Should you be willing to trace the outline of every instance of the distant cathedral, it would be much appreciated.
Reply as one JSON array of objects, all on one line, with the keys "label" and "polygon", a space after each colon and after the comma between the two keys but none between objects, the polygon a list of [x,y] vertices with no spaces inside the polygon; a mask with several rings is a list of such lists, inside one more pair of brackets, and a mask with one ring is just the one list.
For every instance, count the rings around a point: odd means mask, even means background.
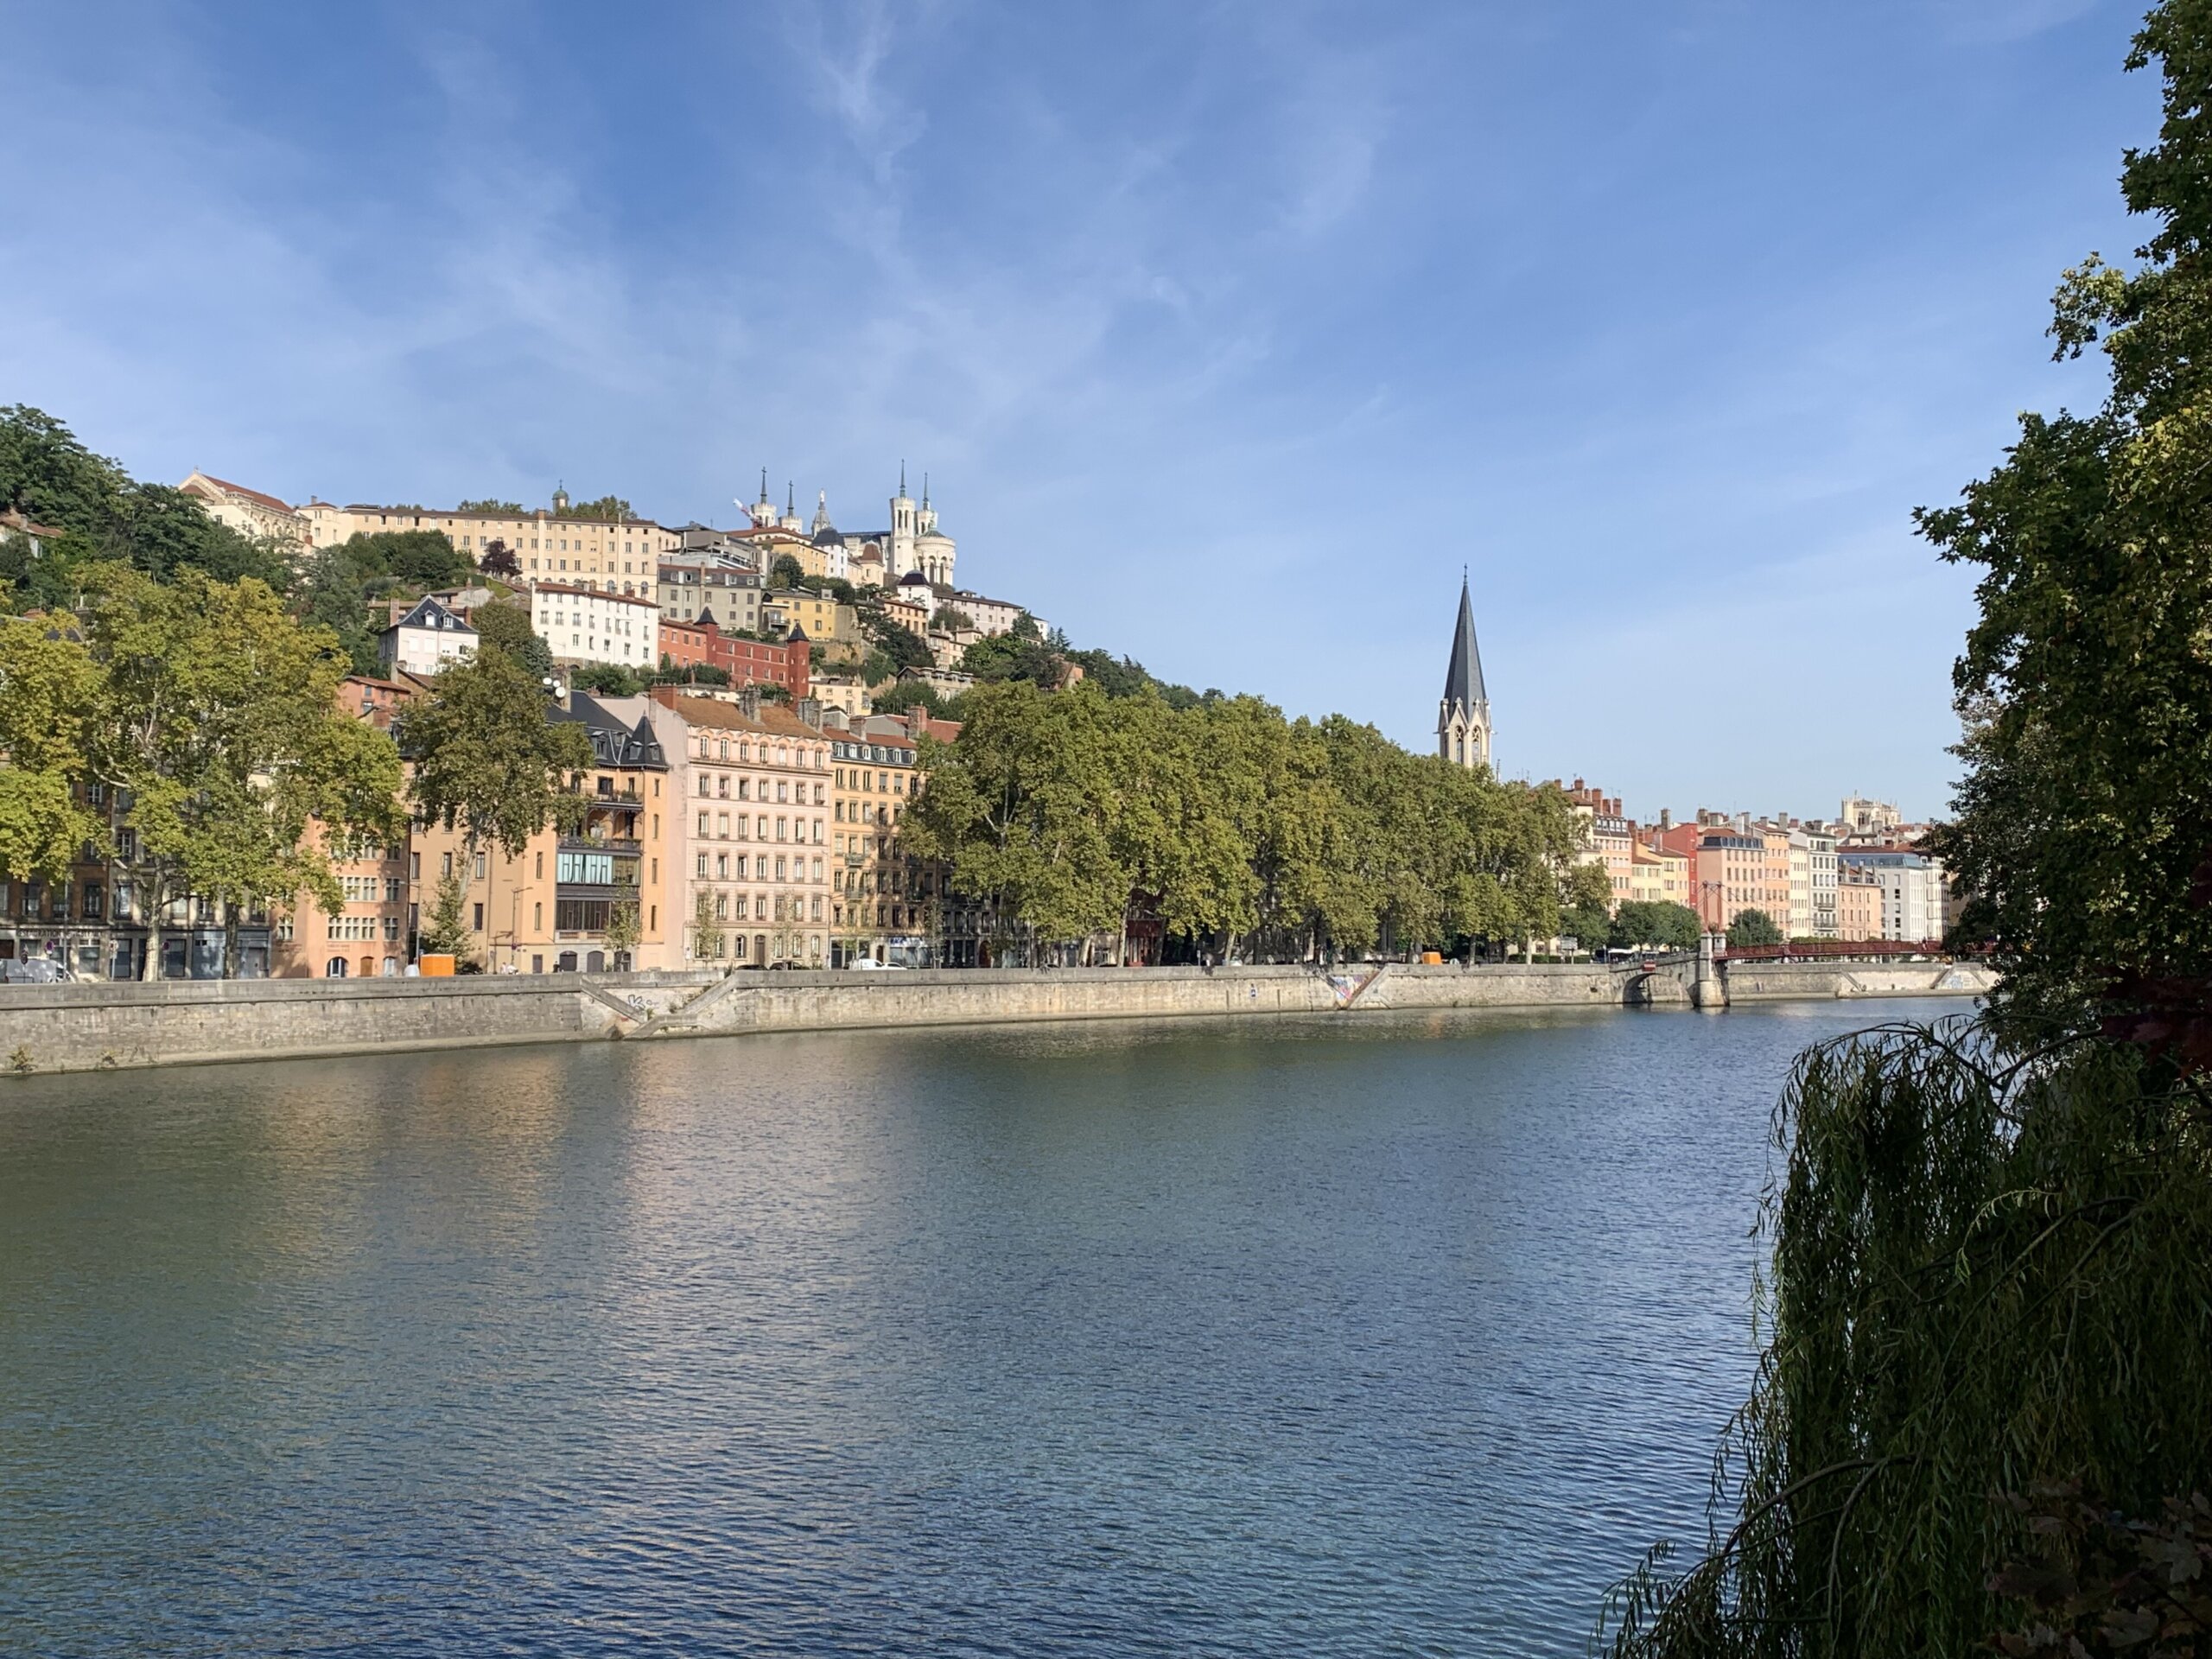
[{"label": "distant cathedral", "polygon": [[1492,733],[1491,711],[1483,675],[1468,586],[1464,576],[1462,592],[1437,728],[1440,754],[1447,760],[1469,768],[1491,765]]},{"label": "distant cathedral", "polygon": [[831,523],[824,493],[818,493],[817,512],[810,526],[801,523],[790,496],[780,518],[769,501],[765,468],[760,499],[749,510],[756,528],[779,528],[810,540],[817,548],[842,550],[855,581],[894,588],[908,576],[918,576],[932,586],[950,588],[954,582],[957,550],[954,541],[939,528],[938,516],[931,504],[925,475],[923,498],[918,504],[908,496],[905,466],[902,461],[898,493],[888,503],[891,522],[888,530],[842,532]]}]

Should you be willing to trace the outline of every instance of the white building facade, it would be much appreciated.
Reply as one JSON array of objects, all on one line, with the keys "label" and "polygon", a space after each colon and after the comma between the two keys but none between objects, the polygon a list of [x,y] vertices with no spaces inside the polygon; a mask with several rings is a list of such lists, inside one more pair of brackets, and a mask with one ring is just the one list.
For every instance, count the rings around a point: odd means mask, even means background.
[{"label": "white building facade", "polygon": [[433,676],[451,662],[474,654],[479,641],[478,632],[435,598],[424,598],[378,636],[379,658],[387,674],[403,672],[423,677]]},{"label": "white building facade", "polygon": [[1838,854],[1840,865],[1852,874],[1871,880],[1880,887],[1880,938],[1910,943],[1940,940],[1945,934],[1948,885],[1942,861],[1923,854],[1900,851],[1845,851]]},{"label": "white building facade", "polygon": [[529,587],[531,627],[545,641],[556,660],[571,664],[608,664],[640,670],[658,667],[659,605],[652,596],[626,594],[547,582]]}]

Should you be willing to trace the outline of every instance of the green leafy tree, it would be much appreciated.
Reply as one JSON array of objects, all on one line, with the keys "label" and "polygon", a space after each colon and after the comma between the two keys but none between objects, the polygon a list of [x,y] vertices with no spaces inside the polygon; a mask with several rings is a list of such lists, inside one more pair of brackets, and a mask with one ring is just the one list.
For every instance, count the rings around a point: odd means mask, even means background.
[{"label": "green leafy tree", "polygon": [[308,626],[325,627],[337,637],[354,672],[367,675],[381,674],[383,668],[359,575],[344,547],[320,550],[310,561],[298,595],[300,616]]},{"label": "green leafy tree", "polygon": [[1045,647],[1033,632],[1028,636],[1014,633],[988,637],[972,643],[963,652],[960,670],[988,682],[1023,681],[1048,690],[1059,684],[1065,665],[1062,658]]},{"label": "green leafy tree", "polygon": [[518,502],[488,498],[462,500],[454,510],[458,512],[519,518],[524,516],[527,510]]},{"label": "green leafy tree", "polygon": [[602,696],[627,696],[639,695],[645,688],[646,682],[640,673],[625,665],[602,663],[582,664],[572,671],[571,683],[575,688]]},{"label": "green leafy tree", "polygon": [[2202,1653],[2202,1494],[2212,1483],[2212,1166],[2205,1110],[2212,1047],[2212,3],[2172,0],[2152,9],[2128,63],[2162,69],[2164,114],[2157,144],[2126,154],[2122,191],[2153,230],[2127,272],[2093,257],[2065,276],[2053,327],[2061,353],[2105,352],[2110,393],[2092,414],[2025,416],[2005,462],[1921,525],[1943,556],[1980,568],[1979,613],[1954,676],[1967,730],[1954,818],[1934,847],[1972,893],[1964,931],[1989,943],[2002,975],[1990,1015],[1937,1028],[1886,1027],[1802,1055],[1774,1123],[1786,1160],[1764,1209],[1761,1325],[1770,1340],[1716,1465],[1714,1546],[1681,1573],[1644,1570],[1625,1587],[1618,1655],[1810,1659],[1869,1654]]},{"label": "green leafy tree", "polygon": [[251,909],[287,914],[302,891],[329,912],[344,903],[327,849],[359,841],[395,842],[401,833],[398,760],[389,737],[341,711],[337,690],[349,666],[332,633],[296,624],[268,587],[252,579],[223,584],[187,567],[167,586],[111,568],[92,582],[86,631],[99,677],[88,734],[92,774],[125,795],[129,848],[118,853],[149,925],[147,977],[159,974],[162,928],[171,906],[193,897],[220,905],[229,938],[225,974],[236,973],[238,919]]},{"label": "green leafy tree", "polygon": [[961,733],[951,744],[924,743],[927,784],[906,821],[911,851],[940,864],[953,892],[1040,943],[1116,936],[1117,957],[1135,920],[1156,920],[1186,952],[1224,957],[1299,957],[1550,937],[1560,928],[1562,870],[1577,848],[1577,822],[1558,791],[1533,791],[1402,751],[1370,728],[1339,719],[1293,724],[1258,699],[1217,697],[1179,708],[1152,691],[1114,698],[1086,681],[1061,694],[1013,678],[977,686],[960,698]]},{"label": "green leafy tree", "polygon": [[444,532],[428,529],[357,533],[342,544],[342,550],[364,582],[385,576],[416,590],[435,590],[464,586],[474,576],[474,568],[467,555],[454,547]]},{"label": "green leafy tree", "polygon": [[696,896],[691,924],[691,956],[697,960],[720,959],[725,954],[722,928],[715,913],[712,896],[702,889]]},{"label": "green leafy tree", "polygon": [[2194,2],[2156,7],[2139,39],[2129,66],[2164,65],[2166,118],[2158,145],[2128,154],[2121,179],[2127,206],[2158,226],[2129,273],[2090,257],[2061,284],[2053,332],[2063,356],[2101,348],[2112,372],[2105,406],[2088,416],[2024,416],[2005,464],[1967,488],[1959,505],[1919,514],[1922,528],[1946,559],[1980,567],[1980,613],[1954,677],[1967,730],[1955,815],[1932,844],[1971,894],[1964,930],[1991,943],[2006,970],[2003,1001],[2033,1010],[2088,1009],[2137,979],[2212,976],[2212,906],[2177,901],[2212,882],[2212,681],[2204,640],[2212,600],[2212,142],[2207,142],[2207,12]]},{"label": "green leafy tree", "polygon": [[0,748],[8,761],[0,770],[0,868],[16,880],[35,876],[60,881],[86,847],[104,850],[109,844],[106,815],[92,810],[86,791],[92,779],[88,753],[95,735],[91,724],[99,703],[99,672],[78,629],[70,620],[0,619]]},{"label": "green leafy tree", "polygon": [[417,947],[421,954],[442,954],[454,956],[456,967],[474,960],[474,936],[467,915],[464,886],[460,877],[449,871],[441,876],[435,888],[429,917],[421,933]]},{"label": "green leafy tree", "polygon": [[[286,590],[291,575],[283,552],[270,543],[245,538],[209,517],[198,499],[175,487],[135,481],[117,461],[92,454],[62,423],[36,409],[16,405],[0,408],[0,508],[65,532],[42,556],[63,569],[90,561],[121,562],[163,582],[188,566],[225,582],[253,575],[280,593]],[[50,604],[58,595],[50,585],[37,598]],[[44,578],[49,585],[59,578],[50,571]]]},{"label": "green leafy tree", "polygon": [[1630,901],[1623,903],[1614,918],[1610,943],[1617,948],[1656,947],[1676,950],[1695,949],[1703,930],[1700,918],[1687,906],[1669,901]]},{"label": "green leafy tree", "polygon": [[1574,938],[1583,950],[1592,952],[1601,951],[1610,939],[1611,929],[1611,891],[1609,874],[1602,863],[1576,861],[1563,872],[1560,883],[1561,935]]},{"label": "green leafy tree", "polygon": [[629,500],[610,494],[590,501],[571,504],[566,516],[572,519],[593,519],[618,523],[632,520],[636,517]]},{"label": "green leafy tree", "polygon": [[965,611],[956,606],[944,605],[939,607],[931,620],[932,629],[949,632],[974,630],[976,625],[972,617]]},{"label": "green leafy tree", "polygon": [[519,605],[496,601],[476,607],[470,620],[480,634],[479,650],[495,649],[505,654],[535,683],[540,683],[554,676],[556,665],[549,645],[533,629],[528,612]]},{"label": "green leafy tree", "polygon": [[1726,930],[1727,943],[1732,949],[1778,945],[1785,943],[1785,937],[1782,929],[1770,914],[1761,909],[1747,908],[1739,911],[1730,922]]},{"label": "green leafy tree", "polygon": [[790,553],[776,556],[770,567],[766,584],[772,590],[788,590],[798,587],[804,579],[804,570],[798,560]]},{"label": "green leafy tree", "polygon": [[407,710],[400,732],[401,747],[413,766],[407,796],[418,819],[461,833],[467,849],[463,868],[473,872],[476,853],[492,847],[513,858],[550,822],[569,829],[581,822],[582,803],[571,781],[591,767],[594,755],[581,724],[550,719],[550,707],[537,680],[503,650],[481,650],[449,665],[435,679],[432,695]]},{"label": "green leafy tree", "polygon": [[634,960],[634,953],[642,938],[639,903],[632,899],[617,899],[611,906],[603,938],[612,960],[626,966]]}]

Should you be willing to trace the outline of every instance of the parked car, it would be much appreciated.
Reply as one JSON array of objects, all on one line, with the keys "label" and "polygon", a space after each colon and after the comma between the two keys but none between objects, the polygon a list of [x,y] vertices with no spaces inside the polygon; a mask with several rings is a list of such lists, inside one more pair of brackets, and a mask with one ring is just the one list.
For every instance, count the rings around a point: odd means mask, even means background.
[{"label": "parked car", "polygon": [[33,957],[0,961],[0,983],[59,983],[67,982],[71,976],[64,964],[48,958]]},{"label": "parked car", "polygon": [[856,960],[849,965],[855,970],[872,971],[884,971],[904,970],[904,964],[893,962],[884,962],[864,957]]}]

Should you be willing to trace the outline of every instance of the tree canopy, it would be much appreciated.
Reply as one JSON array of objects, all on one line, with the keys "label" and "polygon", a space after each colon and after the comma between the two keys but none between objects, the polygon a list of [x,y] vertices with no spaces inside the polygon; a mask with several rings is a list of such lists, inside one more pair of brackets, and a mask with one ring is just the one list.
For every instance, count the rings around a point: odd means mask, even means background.
[{"label": "tree canopy", "polygon": [[548,701],[537,681],[503,649],[480,651],[447,666],[435,679],[431,695],[407,709],[399,733],[402,748],[414,766],[407,793],[417,817],[461,832],[471,848],[496,847],[509,856],[518,855],[532,836],[570,809],[568,779],[594,764],[589,741],[580,724],[548,720]]},{"label": "tree canopy", "polygon": [[1614,916],[1609,942],[1616,948],[1630,949],[1649,946],[1680,950],[1695,949],[1704,927],[1696,912],[1681,903],[1630,900],[1622,904]]},{"label": "tree canopy", "polygon": [[1954,675],[1966,733],[1955,817],[1933,844],[1972,894],[1962,931],[1990,944],[2002,977],[1990,1013],[1934,1027],[1891,1027],[1816,1046],[1800,1058],[1771,1130],[1785,1163],[1770,1182],[1760,1225],[1774,1243],[1758,1305],[1768,1345],[1714,1465],[1712,1548],[1679,1575],[1643,1568],[1625,1585],[1616,1654],[1661,1659],[1821,1659],[1866,1654],[2202,1654],[2212,1621],[2202,1589],[2212,1442],[2212,1166],[2204,1075],[2212,1064],[2212,0],[2171,0],[2152,9],[2128,61],[2164,72],[2159,143],[2125,156],[2123,194],[2153,227],[2128,272],[2090,257],[2059,286],[2053,330],[2062,355],[2101,348],[2110,370],[2107,397],[2089,415],[2026,416],[2003,463],[1919,524],[1944,558],[1980,567],[1979,612]]},{"label": "tree canopy", "polygon": [[1742,948],[1778,945],[1785,942],[1784,931],[1770,914],[1758,908],[1745,908],[1738,912],[1726,928],[1726,941],[1731,947]]},{"label": "tree canopy", "polygon": [[1515,943],[1557,932],[1579,836],[1570,808],[1556,789],[1533,790],[1402,751],[1370,728],[1339,718],[1292,722],[1256,698],[1222,699],[1179,709],[1153,695],[1112,699],[1084,682],[1060,694],[1009,680],[973,688],[961,698],[963,728],[952,745],[924,744],[926,785],[904,822],[910,851],[946,861],[954,889],[1039,940],[1077,939],[1155,917],[1167,936],[1200,949],[1277,956]]},{"label": "tree canopy", "polygon": [[62,532],[46,552],[34,559],[27,547],[0,548],[0,569],[15,590],[17,608],[66,602],[78,591],[72,572],[91,563],[122,563],[161,582],[189,567],[225,582],[251,576],[279,593],[288,590],[292,576],[283,550],[267,541],[245,537],[209,516],[196,498],[172,486],[133,480],[118,461],[94,454],[60,422],[34,407],[0,406],[0,510]]},{"label": "tree canopy", "polygon": [[[232,934],[241,914],[258,908],[285,915],[302,891],[332,911],[344,899],[330,864],[334,850],[360,841],[396,842],[401,832],[398,757],[387,736],[341,711],[337,690],[348,665],[334,634],[293,620],[275,593],[256,579],[222,583],[188,566],[163,585],[120,564],[86,567],[82,619],[15,619],[0,625],[0,733],[10,762],[0,772],[0,862],[14,875],[58,874],[84,844],[111,851],[149,929],[148,974],[159,972],[161,932],[169,903],[190,895],[219,903]],[[111,839],[105,813],[91,810],[92,785],[118,804],[121,835]],[[236,949],[226,953],[226,972],[237,971]]]},{"label": "tree canopy", "polygon": [[2061,283],[2052,330],[2061,356],[2101,349],[2111,372],[2106,403],[2091,415],[2025,416],[2005,464],[1967,487],[1959,505],[1919,514],[1921,528],[1947,560],[1980,567],[1980,612],[1954,676],[1967,732],[1955,817],[1935,846],[1972,893],[1964,930],[1992,943],[2005,972],[2007,1001],[2044,1008],[2104,1002],[2144,980],[2212,976],[2212,662],[2205,624],[2212,598],[2212,29],[2200,0],[2155,9],[2138,38],[2128,67],[2163,65],[2164,121],[2158,144],[2126,154],[2121,182],[2127,207],[2155,225],[2131,272],[2090,256]]},{"label": "tree canopy", "polygon": [[503,651],[534,681],[541,683],[554,674],[556,664],[550,645],[533,629],[528,612],[520,605],[499,601],[478,607],[470,618],[480,636],[480,651],[487,648]]}]

